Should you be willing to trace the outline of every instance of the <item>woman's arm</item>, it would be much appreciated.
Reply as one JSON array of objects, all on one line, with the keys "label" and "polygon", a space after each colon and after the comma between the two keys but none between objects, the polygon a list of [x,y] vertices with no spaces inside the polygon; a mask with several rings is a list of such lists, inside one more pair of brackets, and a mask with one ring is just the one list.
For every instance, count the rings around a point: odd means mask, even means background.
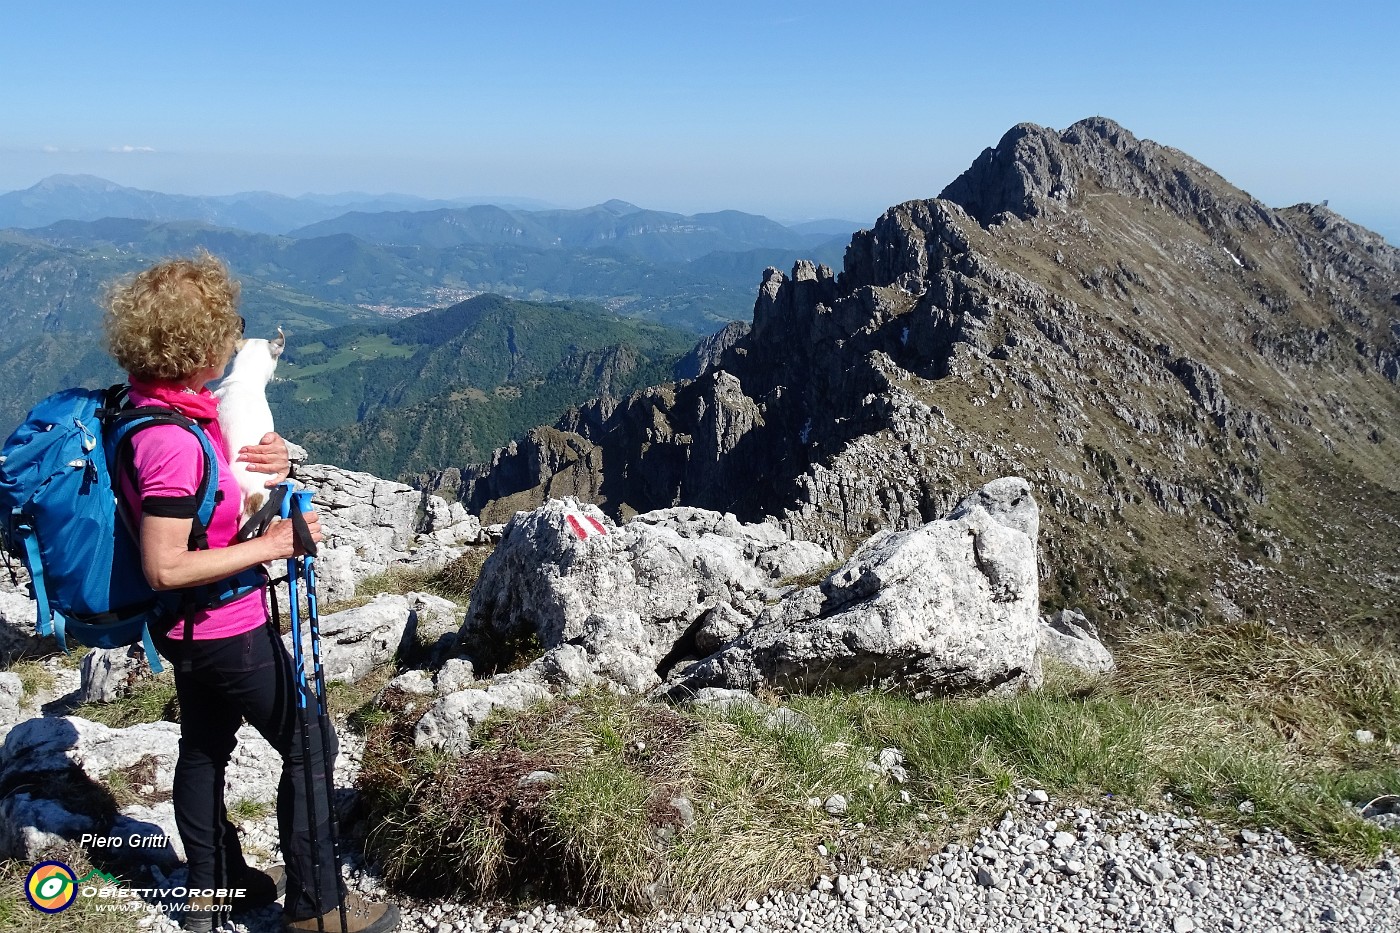
[{"label": "woman's arm", "polygon": [[[274,519],[262,536],[226,547],[195,551],[188,548],[193,519],[142,515],[140,530],[142,567],[147,580],[154,590],[178,589],[217,582],[258,564],[303,554],[296,544],[291,520]],[[313,538],[317,543],[323,540],[318,515],[313,511],[304,513]]]}]

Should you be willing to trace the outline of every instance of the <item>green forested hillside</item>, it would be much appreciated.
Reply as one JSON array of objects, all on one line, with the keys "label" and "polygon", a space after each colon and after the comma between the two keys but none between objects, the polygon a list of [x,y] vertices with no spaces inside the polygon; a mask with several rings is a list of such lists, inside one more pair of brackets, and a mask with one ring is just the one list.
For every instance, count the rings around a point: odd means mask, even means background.
[{"label": "green forested hillside", "polygon": [[[106,385],[122,377],[100,347],[100,295],[106,284],[162,258],[207,249],[226,261],[243,286],[242,308],[250,336],[272,336],[279,326],[287,332],[289,351],[272,393],[280,424],[292,437],[305,436],[315,456],[392,475],[470,461],[537,423],[553,421],[568,405],[605,393],[619,394],[670,377],[672,364],[703,334],[751,316],[755,288],[767,265],[789,266],[800,253],[779,246],[748,248],[767,237],[791,245],[794,236],[766,219],[730,212],[685,219],[611,202],[594,210],[532,214],[541,244],[442,241],[443,245],[372,242],[344,231],[309,237],[272,236],[187,221],[161,222],[115,218],[92,221],[62,221],[41,229],[0,231],[0,437],[41,397],[67,385]],[[639,253],[690,255],[699,245],[731,247],[686,261],[663,261]],[[493,209],[473,214],[479,224],[508,221],[514,212]],[[839,250],[822,246],[810,252],[819,261],[838,262]],[[401,222],[418,231],[425,218],[409,213]],[[424,312],[475,295],[483,297],[444,310]],[[479,229],[469,237],[490,240],[495,235]]]},{"label": "green forested hillside", "polygon": [[[58,389],[76,385],[95,387],[115,382],[122,374],[102,349],[100,296],[106,283],[148,265],[149,257],[110,247],[99,249],[50,245],[7,232],[0,232],[0,436],[7,435],[37,400]],[[278,326],[305,335],[358,320],[383,320],[376,314],[354,306],[314,297],[292,288],[242,275],[243,307],[250,335],[272,335]]]},{"label": "green forested hillside", "polygon": [[385,326],[356,326],[325,331],[310,344],[291,346],[268,395],[280,430],[307,446],[312,458],[393,477],[428,469],[473,462],[535,424],[551,421],[569,406],[599,395],[622,395],[670,377],[672,367],[694,342],[692,334],[618,316],[597,305],[578,302],[543,304],[487,295]]}]

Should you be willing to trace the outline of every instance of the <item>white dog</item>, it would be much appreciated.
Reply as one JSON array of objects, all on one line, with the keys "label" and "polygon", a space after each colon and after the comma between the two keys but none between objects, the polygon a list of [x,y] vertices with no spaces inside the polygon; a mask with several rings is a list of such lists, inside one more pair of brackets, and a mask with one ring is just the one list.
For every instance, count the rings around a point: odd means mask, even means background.
[{"label": "white dog", "polygon": [[259,444],[265,434],[275,431],[272,414],[266,398],[265,388],[272,376],[285,345],[285,336],[279,327],[276,340],[254,339],[239,340],[230,373],[223,378],[214,394],[219,398],[219,423],[227,445],[229,459],[241,493],[241,513],[245,521],[265,502],[267,474],[250,471],[245,463],[236,462],[240,448]]}]

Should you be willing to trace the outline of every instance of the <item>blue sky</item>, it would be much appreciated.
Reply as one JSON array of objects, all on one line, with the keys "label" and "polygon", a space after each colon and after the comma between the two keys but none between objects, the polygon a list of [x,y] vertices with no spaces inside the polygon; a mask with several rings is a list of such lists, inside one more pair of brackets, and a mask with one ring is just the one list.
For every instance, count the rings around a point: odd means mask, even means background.
[{"label": "blue sky", "polygon": [[1108,115],[1136,134],[1185,150],[1272,206],[1320,200],[1400,241],[1400,69],[1395,65],[1400,3],[884,3],[867,12],[850,2],[564,3],[60,3],[8,1],[0,5],[0,190],[23,188],[54,172],[88,172],[128,185],[178,193],[392,191],[432,196],[516,195],[577,207],[617,197],[649,207],[685,211],[737,208],[791,220],[835,216],[868,222],[893,202],[932,196],[1013,125],[1024,120],[1058,128],[1090,115]]}]

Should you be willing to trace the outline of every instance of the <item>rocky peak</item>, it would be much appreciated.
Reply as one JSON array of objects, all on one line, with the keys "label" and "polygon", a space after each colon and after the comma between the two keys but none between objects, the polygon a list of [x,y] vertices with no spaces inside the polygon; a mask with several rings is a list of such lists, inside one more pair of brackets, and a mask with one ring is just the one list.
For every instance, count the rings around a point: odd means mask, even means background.
[{"label": "rocky peak", "polygon": [[1400,496],[1392,466],[1400,460],[1400,319],[1400,251],[1322,208],[1269,209],[1187,156],[1096,117],[1059,132],[1027,124],[1015,127],[935,199],[898,204],[851,238],[840,276],[807,261],[762,276],[749,333],[730,332],[697,378],[584,406],[496,455],[491,464],[438,475],[430,486],[451,491],[489,523],[561,494],[585,497],[618,518],[679,504],[735,513],[741,521],[777,520],[788,532],[842,555],[878,529],[912,529],[951,509],[960,493],[1000,474],[1025,476],[1042,504],[1041,573],[1051,604],[1082,606],[1101,621],[1159,615],[1183,621],[1247,614],[1298,621],[1400,615]]},{"label": "rocky peak", "polygon": [[1061,133],[1027,122],[1009,130],[995,148],[984,150],[971,167],[944,189],[939,198],[956,203],[985,227],[1010,217],[1023,220],[1080,207],[1085,199],[1107,194],[1124,195],[1173,212],[1209,227],[1221,224],[1234,227],[1277,226],[1277,221],[1267,207],[1232,186],[1217,174],[1184,153],[1137,137],[1110,119],[1095,117],[1080,121]]}]

